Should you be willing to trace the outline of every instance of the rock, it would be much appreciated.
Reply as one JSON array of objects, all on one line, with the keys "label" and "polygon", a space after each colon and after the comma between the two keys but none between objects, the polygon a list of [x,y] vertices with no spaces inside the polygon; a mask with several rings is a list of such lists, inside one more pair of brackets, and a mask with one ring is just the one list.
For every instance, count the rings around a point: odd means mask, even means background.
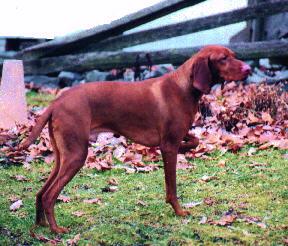
[{"label": "rock", "polygon": [[147,71],[144,73],[144,79],[154,78],[163,76],[163,75],[168,73],[174,70],[174,69],[173,65],[168,64],[164,64],[162,65],[158,65],[152,66],[152,70],[151,72]]},{"label": "rock", "polygon": [[5,60],[3,66],[2,77],[0,89],[0,128],[8,129],[13,127],[17,124],[24,124],[28,122],[27,115],[27,105],[25,95],[24,77],[23,64],[21,60]]},{"label": "rock", "polygon": [[39,85],[39,88],[42,87],[58,88],[59,86],[59,78],[55,77],[50,77],[42,75],[33,75],[31,76],[25,76],[25,83],[29,83],[32,82],[38,87]]},{"label": "rock", "polygon": [[284,70],[276,71],[273,73],[273,76],[269,76],[269,74],[265,73],[259,69],[257,68],[255,68],[253,74],[247,78],[247,82],[250,83],[256,83],[265,82],[269,84],[274,84],[272,83],[278,82],[284,80],[288,80],[288,70]]},{"label": "rock", "polygon": [[132,69],[126,69],[126,70],[123,75],[124,77],[124,79],[122,80],[127,81],[132,81],[130,82],[134,81],[134,77],[135,73]]},{"label": "rock", "polygon": [[59,81],[59,86],[60,88],[69,87],[83,79],[83,75],[82,77],[81,74],[73,72],[63,71],[58,75]]},{"label": "rock", "polygon": [[102,81],[106,81],[109,80],[110,75],[111,76],[109,72],[102,72],[97,70],[93,70],[91,71],[90,71],[85,74],[85,78],[86,82]]}]

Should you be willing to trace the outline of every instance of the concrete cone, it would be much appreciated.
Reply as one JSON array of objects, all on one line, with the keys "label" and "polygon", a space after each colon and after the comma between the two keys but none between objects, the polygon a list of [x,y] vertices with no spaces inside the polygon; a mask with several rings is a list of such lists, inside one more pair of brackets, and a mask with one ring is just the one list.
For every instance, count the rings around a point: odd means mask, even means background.
[{"label": "concrete cone", "polygon": [[24,124],[28,122],[27,115],[27,105],[25,97],[24,73],[23,68],[23,64],[21,60],[5,60],[3,66],[1,83],[0,88],[0,128],[8,129],[13,127],[17,124]]}]

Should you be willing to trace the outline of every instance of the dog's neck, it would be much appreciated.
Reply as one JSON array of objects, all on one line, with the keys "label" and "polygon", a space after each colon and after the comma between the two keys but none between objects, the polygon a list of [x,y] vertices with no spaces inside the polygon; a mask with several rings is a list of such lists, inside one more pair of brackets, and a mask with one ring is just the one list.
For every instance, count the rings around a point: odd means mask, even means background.
[{"label": "dog's neck", "polygon": [[191,67],[189,63],[187,62],[186,62],[173,72],[174,79],[176,83],[181,89],[186,96],[194,98],[193,99],[193,101],[198,102],[203,94],[203,93],[193,87],[193,79],[191,76]]},{"label": "dog's neck", "polygon": [[184,63],[184,64],[179,67],[179,68],[175,70],[173,74],[176,84],[185,92],[189,91],[191,87],[191,81],[190,74]]}]

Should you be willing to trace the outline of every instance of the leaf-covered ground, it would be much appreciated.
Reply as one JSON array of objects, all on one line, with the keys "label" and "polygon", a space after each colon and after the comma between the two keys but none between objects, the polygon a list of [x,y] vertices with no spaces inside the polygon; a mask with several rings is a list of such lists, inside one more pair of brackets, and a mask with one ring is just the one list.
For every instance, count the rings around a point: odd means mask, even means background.
[{"label": "leaf-covered ground", "polygon": [[55,91],[42,93],[29,92],[27,95],[30,120],[28,126],[19,126],[8,131],[0,130],[0,245],[18,244],[23,245],[50,243],[69,244],[135,245],[149,244],[158,245],[230,244],[251,245],[285,245],[288,241],[287,201],[288,197],[287,151],[288,147],[288,95],[280,86],[254,85],[243,86],[230,83],[222,90],[218,87],[209,95],[204,97],[200,105],[200,111],[191,130],[200,140],[200,146],[184,155],[178,155],[178,193],[181,201],[193,214],[186,218],[179,218],[174,215],[170,206],[165,205],[163,167],[158,148],[147,148],[112,134],[102,134],[96,143],[92,138],[85,167],[64,190],[56,207],[57,217],[59,224],[70,228],[70,233],[61,237],[50,234],[49,229],[35,228],[29,233],[34,221],[35,211],[34,205],[35,195],[49,174],[53,159],[47,129],[43,131],[39,140],[26,151],[16,151],[14,147],[26,136],[35,119],[55,96]]}]

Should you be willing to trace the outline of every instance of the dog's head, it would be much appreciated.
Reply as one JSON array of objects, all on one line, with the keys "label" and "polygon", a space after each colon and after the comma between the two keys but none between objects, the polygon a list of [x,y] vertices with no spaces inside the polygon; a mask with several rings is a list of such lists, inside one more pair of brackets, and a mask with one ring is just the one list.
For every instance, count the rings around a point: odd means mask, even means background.
[{"label": "dog's head", "polygon": [[224,81],[230,82],[231,81],[245,80],[251,71],[250,66],[243,62],[235,58],[235,53],[229,49],[222,46],[206,46],[197,53],[191,60],[191,78],[192,86],[204,94],[208,94],[211,90],[212,86],[218,83],[224,83]]}]

